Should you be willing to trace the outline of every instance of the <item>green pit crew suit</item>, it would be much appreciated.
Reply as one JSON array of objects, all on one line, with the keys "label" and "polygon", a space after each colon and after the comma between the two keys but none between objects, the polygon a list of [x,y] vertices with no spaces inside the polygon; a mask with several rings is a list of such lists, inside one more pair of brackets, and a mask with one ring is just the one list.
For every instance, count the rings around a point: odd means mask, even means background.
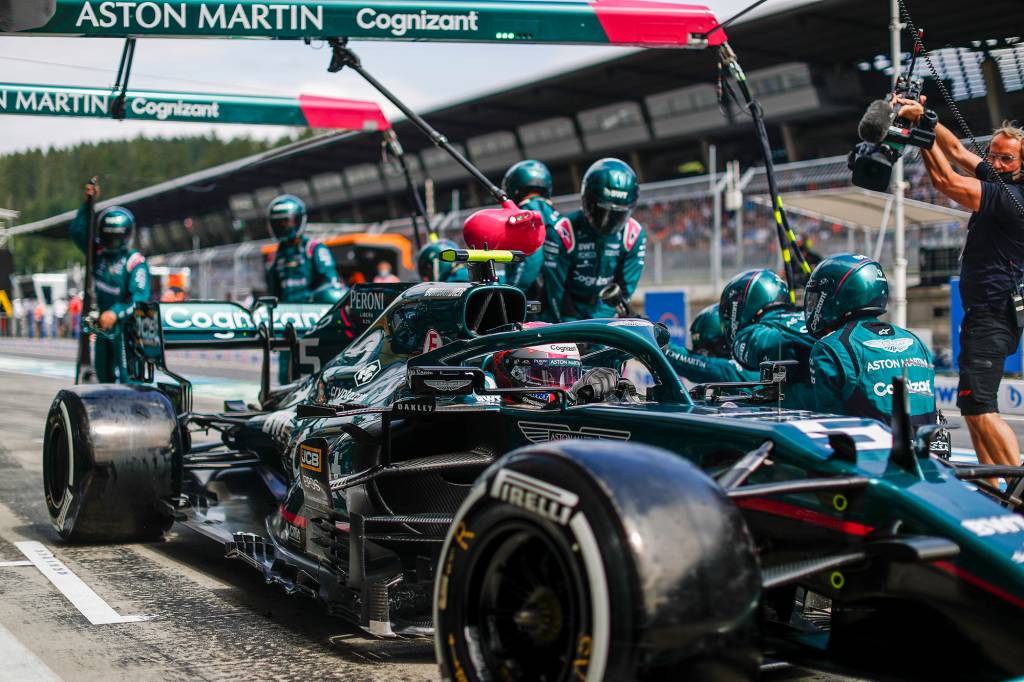
[{"label": "green pit crew suit", "polygon": [[917,337],[905,329],[876,319],[886,311],[888,299],[887,281],[880,265],[867,257],[853,254],[842,254],[825,259],[817,266],[807,282],[804,305],[809,330],[817,339],[810,356],[811,380],[818,411],[876,419],[890,425],[892,410],[893,378],[906,374],[911,422],[914,427],[935,423],[934,372],[930,351]]},{"label": "green pit crew suit", "polygon": [[678,375],[694,383],[749,382],[760,380],[760,373],[746,370],[730,356],[729,348],[722,330],[717,304],[713,304],[698,312],[690,326],[690,340],[693,350],[670,343],[665,350],[665,354],[670,364]]},{"label": "green pit crew suit", "polygon": [[[272,236],[278,239],[277,249],[267,266],[266,277],[268,294],[277,298],[281,303],[332,302],[339,300],[345,288],[338,275],[334,259],[326,245],[302,235],[307,221],[306,207],[302,200],[292,195],[283,195],[274,199],[269,206],[267,221]],[[290,352],[283,351],[278,354],[279,383],[287,383]]]},{"label": "green pit crew suit", "polygon": [[[561,216],[551,203],[550,199],[553,189],[552,177],[546,165],[537,160],[526,160],[517,163],[510,167],[503,178],[502,187],[506,194],[523,209],[538,211],[541,215],[547,231],[547,238],[554,238],[551,231]],[[505,283],[518,288],[525,293],[536,292],[538,296],[541,289],[540,277],[544,260],[543,249],[539,249],[521,262],[508,264],[505,269]]]},{"label": "green pit crew suit", "polygon": [[642,275],[646,253],[646,235],[642,226],[630,217],[638,198],[639,187],[635,173],[627,164],[616,159],[603,159],[594,163],[584,176],[581,192],[582,209],[561,218],[548,233],[543,249],[544,307],[541,316],[544,321],[554,322],[615,316],[616,310],[599,299],[599,291],[611,283],[618,283],[627,299],[633,294]]},{"label": "green pit crew suit", "polygon": [[[96,218],[96,247],[93,270],[96,305],[101,312],[110,311],[116,315],[118,323],[108,331],[110,338],[96,335],[93,364],[97,379],[101,384],[128,381],[120,323],[132,310],[134,303],[149,300],[151,292],[148,266],[143,255],[129,247],[135,224],[134,214],[124,208],[115,206],[104,209]],[[84,253],[88,247],[88,207],[84,203],[70,225],[70,238]]]},{"label": "green pit crew suit", "polygon": [[267,270],[268,295],[275,296],[283,303],[318,302],[335,302],[345,289],[338,275],[334,259],[326,245],[302,235],[293,240],[279,243],[278,248]]},{"label": "green pit crew suit", "polygon": [[816,410],[810,375],[809,356],[815,340],[808,332],[803,313],[790,308],[789,290],[785,282],[775,273],[769,270],[751,270],[739,274],[728,283],[722,293],[719,310],[724,321],[723,327],[735,360],[747,370],[758,371],[763,361],[795,360],[797,365],[787,367],[787,379],[783,391],[782,406],[789,409]]}]

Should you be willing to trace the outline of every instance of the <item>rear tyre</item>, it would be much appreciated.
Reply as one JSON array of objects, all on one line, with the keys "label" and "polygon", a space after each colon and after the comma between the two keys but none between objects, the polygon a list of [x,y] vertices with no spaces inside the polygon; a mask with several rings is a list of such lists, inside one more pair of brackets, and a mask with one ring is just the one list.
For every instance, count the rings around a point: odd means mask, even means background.
[{"label": "rear tyre", "polygon": [[530,446],[506,456],[487,471],[457,513],[442,551],[435,594],[435,644],[444,680],[616,680],[637,679],[746,680],[755,677],[760,657],[752,641],[761,580],[743,518],[714,482],[678,456],[646,446],[592,443],[586,445]]},{"label": "rear tyre", "polygon": [[169,399],[157,390],[139,386],[93,385],[59,391],[52,404],[46,420],[43,451],[44,494],[51,522],[62,538],[76,542],[115,542],[158,538],[174,521],[158,511],[157,501],[180,493],[182,445],[174,409]]}]

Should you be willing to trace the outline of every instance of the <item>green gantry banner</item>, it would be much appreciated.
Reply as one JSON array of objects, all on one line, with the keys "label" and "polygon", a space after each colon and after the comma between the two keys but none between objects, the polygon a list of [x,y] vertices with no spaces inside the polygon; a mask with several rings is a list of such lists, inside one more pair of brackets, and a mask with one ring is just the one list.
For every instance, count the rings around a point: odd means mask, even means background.
[{"label": "green gantry banner", "polygon": [[[289,39],[345,37],[353,39],[632,45],[650,47],[701,48],[722,43],[726,38],[724,30],[703,36],[718,24],[708,7],[641,0],[558,0],[536,1],[439,0],[427,2],[356,0],[227,0],[0,0],[0,30],[39,35],[121,37],[216,37]],[[6,2],[15,6],[3,13]]]},{"label": "green gantry banner", "polygon": [[[275,125],[365,131],[386,130],[390,124],[375,102],[304,95],[294,98],[129,90],[125,97],[124,119],[132,120],[269,125]],[[0,84],[0,114],[110,118],[116,94],[107,89],[27,84]]]}]

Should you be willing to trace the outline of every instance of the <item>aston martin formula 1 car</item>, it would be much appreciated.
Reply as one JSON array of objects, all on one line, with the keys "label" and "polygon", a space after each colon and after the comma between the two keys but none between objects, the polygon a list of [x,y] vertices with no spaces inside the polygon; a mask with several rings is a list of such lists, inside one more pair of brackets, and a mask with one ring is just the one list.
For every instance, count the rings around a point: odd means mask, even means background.
[{"label": "aston martin formula 1 car", "polygon": [[[358,286],[325,313],[283,307],[258,317],[229,303],[140,304],[124,334],[137,384],[76,387],[59,392],[48,415],[44,449],[45,498],[55,527],[69,542],[156,538],[175,521],[224,545],[228,557],[243,561],[289,592],[317,599],[335,614],[378,636],[434,636],[445,678],[487,680],[749,679],[766,659],[896,678],[1000,679],[1024,672],[1024,516],[980,479],[1021,472],[954,467],[926,453],[928,433],[912,434],[901,417],[892,431],[875,422],[782,410],[771,402],[716,400],[730,389],[701,388],[701,402],[693,402],[662,354],[660,329],[642,319],[602,319],[524,329],[528,303],[518,289],[487,283]],[[271,389],[267,369],[259,405],[227,404],[221,413],[194,412],[188,382],[165,368],[164,348],[257,345],[269,356],[275,348],[290,347],[302,379]],[[551,401],[537,408],[513,399],[525,389],[494,388],[484,368],[495,352],[552,343],[574,343],[588,349],[583,366],[619,366],[628,357],[649,371],[653,385],[641,395],[623,380],[605,395],[551,388]]]}]

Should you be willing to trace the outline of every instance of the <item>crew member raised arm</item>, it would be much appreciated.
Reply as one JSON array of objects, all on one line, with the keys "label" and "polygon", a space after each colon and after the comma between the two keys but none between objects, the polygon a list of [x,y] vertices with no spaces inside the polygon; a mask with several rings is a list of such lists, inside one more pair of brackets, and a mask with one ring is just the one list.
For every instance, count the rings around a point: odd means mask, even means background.
[{"label": "crew member raised arm", "polygon": [[[930,149],[921,149],[930,180],[938,191],[972,212],[961,261],[960,291],[965,313],[960,333],[959,378],[957,404],[965,418],[979,461],[984,464],[1015,466],[1020,464],[1020,448],[1014,432],[998,413],[998,392],[1006,357],[1016,352],[1021,336],[1021,321],[1015,312],[1013,298],[1020,295],[1024,264],[1024,193],[1020,187],[1023,131],[1007,124],[995,130],[984,160],[966,150],[948,129],[938,123],[936,127],[937,143]],[[915,123],[925,114],[923,103],[897,98],[901,117]],[[967,172],[974,172],[974,178],[956,173],[950,164],[950,158]]]},{"label": "crew member raised arm", "polygon": [[[96,244],[88,245],[89,217],[87,206],[84,202],[69,227],[71,240],[84,252],[90,248],[94,248],[93,272],[96,302],[101,312],[97,324],[108,335],[98,335],[95,342],[94,366],[99,383],[124,382],[128,380],[121,336],[121,321],[131,312],[133,303],[150,300],[149,270],[144,256],[131,247],[136,222],[132,211],[120,206],[113,206],[103,209],[95,218]],[[99,185],[87,184],[85,188],[86,200],[99,198]]]}]

